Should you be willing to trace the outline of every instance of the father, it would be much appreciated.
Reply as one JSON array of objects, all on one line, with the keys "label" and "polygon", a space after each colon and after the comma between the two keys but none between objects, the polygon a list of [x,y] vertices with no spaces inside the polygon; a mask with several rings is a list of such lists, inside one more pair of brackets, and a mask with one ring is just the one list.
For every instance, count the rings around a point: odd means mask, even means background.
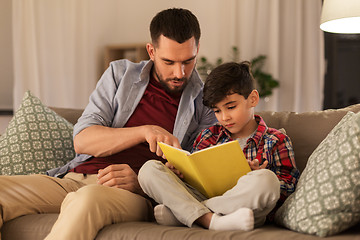
[{"label": "father", "polygon": [[74,128],[74,142],[75,150],[78,154],[72,161],[62,167],[48,171],[49,176],[44,175],[24,176],[0,176],[0,227],[7,221],[22,215],[42,213],[60,212],[59,217],[46,239],[94,239],[101,228],[108,224],[125,221],[147,221],[153,218],[153,209],[150,201],[140,188],[137,178],[138,169],[149,159],[161,159],[162,154],[157,144],[160,141],[189,150],[198,132],[214,123],[215,118],[211,111],[202,105],[202,83],[195,69],[197,55],[199,50],[200,28],[197,18],[189,11],[184,9],[168,9],[156,14],[150,25],[152,43],[146,46],[151,60],[135,64],[126,60],[112,62],[99,81],[95,90],[90,97],[89,103]]}]

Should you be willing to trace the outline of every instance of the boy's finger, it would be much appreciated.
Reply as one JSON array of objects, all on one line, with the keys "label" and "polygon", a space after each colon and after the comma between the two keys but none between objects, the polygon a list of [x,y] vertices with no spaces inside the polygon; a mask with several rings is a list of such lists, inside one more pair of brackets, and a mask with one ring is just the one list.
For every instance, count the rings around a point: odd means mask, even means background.
[{"label": "boy's finger", "polygon": [[261,166],[261,168],[265,169],[267,167],[268,163],[267,159],[266,162],[265,160]]}]

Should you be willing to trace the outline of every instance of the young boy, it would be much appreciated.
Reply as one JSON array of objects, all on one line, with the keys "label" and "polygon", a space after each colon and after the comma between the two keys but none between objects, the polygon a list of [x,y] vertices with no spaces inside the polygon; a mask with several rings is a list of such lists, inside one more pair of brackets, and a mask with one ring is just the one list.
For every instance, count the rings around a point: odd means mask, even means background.
[{"label": "young boy", "polygon": [[194,151],[233,140],[237,140],[241,146],[248,161],[252,171],[239,179],[236,185],[222,195],[207,199],[195,189],[183,182],[181,173],[168,163],[165,165],[158,161],[152,160],[144,164],[138,175],[139,182],[144,192],[160,204],[155,207],[154,212],[157,223],[165,225],[178,225],[183,224],[190,227],[195,223],[205,228],[217,230],[251,230],[264,224],[266,218],[275,207],[279,207],[288,196],[294,191],[299,176],[299,172],[295,164],[294,155],[291,142],[288,136],[273,128],[268,128],[262,118],[254,113],[254,107],[259,103],[259,95],[254,85],[254,80],[251,74],[249,61],[240,63],[227,63],[219,66],[212,71],[205,82],[203,101],[205,105],[213,109],[218,121],[216,125],[202,131],[197,137],[193,146]]}]

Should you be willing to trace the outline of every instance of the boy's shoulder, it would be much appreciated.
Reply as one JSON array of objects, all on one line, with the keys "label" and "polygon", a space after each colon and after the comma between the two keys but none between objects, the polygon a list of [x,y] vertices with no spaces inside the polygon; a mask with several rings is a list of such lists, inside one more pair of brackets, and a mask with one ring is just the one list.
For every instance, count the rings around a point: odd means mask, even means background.
[{"label": "boy's shoulder", "polygon": [[285,140],[285,139],[289,139],[289,138],[286,134],[286,130],[284,128],[278,129],[273,128],[269,127],[266,132],[267,137],[272,138],[277,141],[279,141],[281,142]]},{"label": "boy's shoulder", "polygon": [[201,136],[203,137],[210,136],[215,136],[213,135],[217,136],[223,131],[224,127],[218,123],[215,123],[215,124],[209,127],[202,130],[201,132]]},{"label": "boy's shoulder", "polygon": [[215,123],[215,124],[209,127],[204,129],[199,133],[197,139],[196,137],[196,142],[205,141],[203,140],[209,141],[210,138],[211,142],[217,142],[220,137],[224,137],[228,138],[229,137],[227,132],[226,132],[224,127],[218,123]]},{"label": "boy's shoulder", "polygon": [[258,127],[258,131],[265,131],[261,134],[263,134],[265,138],[270,138],[276,141],[284,141],[284,139],[288,139],[290,138],[286,135],[286,131],[284,128],[278,129],[270,127],[268,127],[262,117],[258,115],[256,115],[257,120],[260,127]]}]

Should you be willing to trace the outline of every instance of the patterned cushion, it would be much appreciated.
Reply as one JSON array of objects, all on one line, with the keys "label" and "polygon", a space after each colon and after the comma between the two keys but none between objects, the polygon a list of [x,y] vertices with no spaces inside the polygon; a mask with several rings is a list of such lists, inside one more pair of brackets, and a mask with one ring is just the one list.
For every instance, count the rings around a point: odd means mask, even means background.
[{"label": "patterned cushion", "polygon": [[68,161],[72,159],[75,155],[72,137],[73,125],[42,104],[40,100],[34,96],[28,90],[25,94],[20,107],[15,113],[5,132],[0,138],[0,175],[13,175],[43,173],[49,169],[64,165]]},{"label": "patterned cushion", "polygon": [[338,233],[356,224],[360,221],[360,113],[356,114],[349,112],[343,118],[320,144],[309,158],[307,165],[300,178],[295,192],[287,199],[281,208],[277,211],[275,219],[277,223],[295,231],[304,233],[313,234],[323,237]]}]

